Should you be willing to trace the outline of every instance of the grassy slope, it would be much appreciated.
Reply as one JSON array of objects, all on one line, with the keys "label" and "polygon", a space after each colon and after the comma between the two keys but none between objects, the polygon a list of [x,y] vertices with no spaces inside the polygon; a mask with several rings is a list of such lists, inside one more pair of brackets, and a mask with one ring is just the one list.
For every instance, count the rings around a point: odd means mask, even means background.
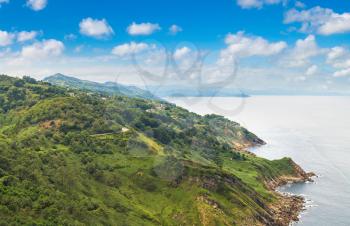
[{"label": "grassy slope", "polygon": [[[103,97],[99,95],[87,95],[83,92],[68,93],[65,89],[30,80],[26,81],[0,76],[0,102],[1,106],[0,129],[0,224],[27,225],[188,225],[236,225],[266,224],[273,221],[273,216],[267,206],[277,200],[276,195],[265,187],[264,181],[276,178],[282,175],[295,175],[294,169],[289,159],[270,161],[249,155],[236,152],[234,144],[240,143],[253,145],[263,142],[239,125],[218,116],[210,116],[202,117],[170,104],[162,102],[121,97]],[[121,132],[122,127],[130,128],[128,132]]]}]

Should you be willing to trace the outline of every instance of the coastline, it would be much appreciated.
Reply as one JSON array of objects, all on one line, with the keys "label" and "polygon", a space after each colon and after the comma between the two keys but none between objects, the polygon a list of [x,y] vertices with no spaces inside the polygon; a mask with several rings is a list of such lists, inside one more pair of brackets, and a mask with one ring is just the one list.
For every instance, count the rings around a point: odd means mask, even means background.
[{"label": "coastline", "polygon": [[298,222],[300,219],[300,214],[305,210],[305,206],[306,202],[305,198],[299,195],[292,194],[279,192],[277,189],[282,186],[289,184],[303,183],[308,182],[312,182],[313,181],[312,177],[317,176],[313,173],[305,173],[306,177],[302,176],[303,177],[282,177],[267,184],[271,190],[273,190],[278,198],[277,202],[273,203],[269,206],[273,213],[273,215],[277,225],[286,226],[290,225],[293,222]]},{"label": "coastline", "polygon": [[[272,191],[277,198],[277,201],[271,203],[268,207],[271,215],[274,220],[271,225],[284,226],[289,226],[291,223],[300,221],[300,214],[305,210],[305,206],[306,202],[305,198],[299,195],[279,192],[277,189],[288,184],[295,184],[299,183],[314,182],[313,178],[318,176],[313,172],[306,172],[296,163],[291,159],[289,159],[290,163],[293,167],[295,173],[293,176],[289,175],[283,175],[277,178],[272,179],[265,181],[265,184],[268,189]],[[256,148],[264,146],[266,142],[259,138],[256,143],[252,144],[245,144],[240,150],[247,153],[251,155],[258,156],[256,153],[250,151],[251,148]]]},{"label": "coastline", "polygon": [[[349,113],[350,108],[346,108],[340,111],[337,107],[341,105],[345,107],[350,98],[336,97],[303,97],[253,96],[247,103],[245,107],[241,112],[217,111],[217,113],[237,122],[257,135],[269,144],[265,145],[249,148],[248,151],[259,157],[271,160],[280,159],[288,155],[307,172],[313,171],[318,175],[312,178],[315,182],[288,184],[276,189],[281,193],[300,195],[305,198],[304,209],[301,210],[299,222],[291,225],[321,225],[325,222],[333,224],[349,225],[349,213],[345,207],[349,205],[349,195],[346,188],[348,183],[346,176],[350,174],[349,168],[346,163],[346,159],[349,159],[349,152],[344,151],[349,149],[350,145],[348,134],[350,120],[345,117]],[[174,103],[203,115],[215,111],[206,104],[209,100],[205,99],[193,99],[199,103],[193,106],[186,102],[174,99]],[[212,103],[224,109],[229,109],[229,106],[238,106],[240,102],[234,98],[213,98]],[[328,120],[334,117],[338,120]],[[315,109],[319,109],[316,114]],[[310,105],[307,103],[315,103]],[[327,128],[335,128],[330,130]]]},{"label": "coastline", "polygon": [[282,176],[273,180],[267,182],[266,185],[270,190],[274,191],[278,198],[277,202],[272,204],[270,207],[273,213],[276,225],[287,226],[294,222],[298,222],[300,219],[300,213],[304,211],[306,202],[305,198],[299,195],[284,193],[277,191],[278,188],[288,184],[304,183],[309,182],[313,182],[312,176],[313,178],[317,175],[312,172],[307,173],[298,165],[292,160],[290,160],[292,165],[293,165],[295,170],[296,174],[295,176]]}]

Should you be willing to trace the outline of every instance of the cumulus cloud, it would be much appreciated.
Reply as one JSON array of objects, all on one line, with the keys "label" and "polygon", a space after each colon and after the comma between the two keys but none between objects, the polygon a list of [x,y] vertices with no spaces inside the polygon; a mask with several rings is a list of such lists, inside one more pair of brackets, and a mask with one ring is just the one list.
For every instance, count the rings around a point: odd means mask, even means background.
[{"label": "cumulus cloud", "polygon": [[350,68],[348,68],[341,70],[337,71],[336,70],[333,74],[334,77],[341,77],[350,76]]},{"label": "cumulus cloud", "polygon": [[39,11],[44,9],[47,5],[48,4],[47,0],[27,0],[27,3],[26,3],[28,7],[35,11]]},{"label": "cumulus cloud", "polygon": [[350,74],[350,54],[349,50],[344,47],[339,46],[335,46],[328,51],[326,59],[326,62],[330,65],[336,70],[333,74],[334,77],[338,77],[349,76]]},{"label": "cumulus cloud", "polygon": [[350,31],[350,13],[346,13],[342,14],[337,14],[333,15],[333,17],[319,28],[319,33],[325,35],[337,34],[342,33],[346,33]]},{"label": "cumulus cloud", "polygon": [[15,37],[15,34],[5,31],[0,30],[0,47],[8,46],[12,44]]},{"label": "cumulus cloud", "polygon": [[53,39],[48,39],[50,40],[46,40],[39,42],[33,43],[35,44],[25,46],[22,48],[20,56],[24,58],[37,59],[44,58],[52,56],[58,56],[62,54],[64,50],[64,44],[60,41]]},{"label": "cumulus cloud", "polygon": [[338,46],[337,46],[330,49],[327,55],[327,63],[331,65],[332,67],[337,68],[350,68],[350,54],[349,50],[344,47]]},{"label": "cumulus cloud", "polygon": [[307,10],[302,10],[292,9],[286,12],[284,18],[284,23],[286,24],[297,23],[301,23],[300,32],[310,33],[315,32],[322,35],[330,35],[335,34],[346,33],[350,31],[350,13],[345,12],[341,14],[335,12],[331,9],[324,8],[317,6]]},{"label": "cumulus cloud", "polygon": [[157,31],[161,29],[159,25],[160,24],[144,23],[136,24],[134,21],[127,29],[127,31],[129,34],[134,36],[139,35],[150,35]]},{"label": "cumulus cloud", "polygon": [[112,28],[105,19],[100,20],[91,18],[90,17],[82,20],[79,25],[80,29],[80,33],[84,35],[96,38],[104,38],[114,34],[114,32]]},{"label": "cumulus cloud", "polygon": [[177,60],[181,59],[186,56],[191,52],[191,49],[185,46],[184,47],[178,48],[175,50],[173,56],[175,60]]},{"label": "cumulus cloud", "polygon": [[306,38],[297,40],[295,45],[286,55],[282,57],[281,61],[284,66],[298,68],[305,68],[305,75],[309,76],[314,75],[317,73],[321,73],[318,66],[314,64],[314,58],[319,57],[323,57],[318,59],[324,59],[323,63],[330,65],[333,70],[333,76],[336,77],[350,76],[350,51],[344,47],[338,46],[329,49],[325,48],[320,48],[317,44],[315,37],[316,36],[310,35]]},{"label": "cumulus cloud", "polygon": [[188,77],[188,76],[192,77],[199,74],[198,69],[200,69],[202,62],[201,56],[202,52],[196,49],[188,47],[189,46],[183,46],[175,49],[172,55],[173,64],[174,68],[181,76],[179,77]]},{"label": "cumulus cloud", "polygon": [[127,55],[139,53],[149,48],[150,47],[147,43],[143,43],[129,42],[131,43],[126,43],[121,45],[115,46],[112,50],[112,54],[119,56],[127,56]]},{"label": "cumulus cloud", "polygon": [[293,49],[291,49],[287,55],[282,59],[284,65],[290,67],[304,67],[310,64],[310,59],[319,55],[325,53],[325,50],[320,48],[318,46],[314,35],[310,35],[305,38],[306,39],[301,39],[297,40],[295,45]]},{"label": "cumulus cloud", "polygon": [[305,74],[308,76],[311,76],[316,74],[318,70],[318,66],[317,65],[313,65],[308,68],[307,69]]},{"label": "cumulus cloud", "polygon": [[173,25],[169,27],[169,33],[172,35],[176,35],[178,33],[183,31],[183,30],[180,26],[173,24],[175,25]]},{"label": "cumulus cloud", "polygon": [[261,8],[265,5],[271,5],[283,3],[287,2],[284,0],[237,0],[237,3],[241,8],[246,9],[257,8]]},{"label": "cumulus cloud", "polygon": [[24,31],[16,32],[10,33],[12,32],[2,31],[0,29],[0,47],[8,46],[14,43],[15,40],[20,43],[26,42],[27,41],[34,40],[39,34],[39,32],[37,31]]},{"label": "cumulus cloud", "polygon": [[328,62],[332,62],[332,61],[340,58],[341,57],[345,56],[346,52],[346,49],[343,47],[338,46],[331,48],[332,49],[328,52],[327,56],[327,60]]},{"label": "cumulus cloud", "polygon": [[17,41],[20,42],[24,42],[32,40],[36,38],[39,34],[39,32],[35,31],[22,31],[17,34]]},{"label": "cumulus cloud", "polygon": [[261,37],[250,36],[246,36],[243,31],[242,33],[241,31],[235,34],[228,34],[225,39],[225,43],[227,44],[227,48],[221,51],[221,57],[230,56],[240,57],[261,56],[269,56],[277,54],[287,47],[286,43],[282,41],[278,42],[271,42]]},{"label": "cumulus cloud", "polygon": [[[32,74],[47,74],[46,72],[56,65],[62,58],[62,54],[64,50],[64,44],[58,40],[52,39],[47,40],[39,41],[29,45],[25,45],[18,51],[13,51],[9,48],[7,48],[3,56],[1,52],[0,56],[2,55],[0,65],[4,73],[9,73],[7,74],[18,76],[18,75],[29,74],[35,71],[36,72]],[[67,61],[65,64],[69,65]]]}]

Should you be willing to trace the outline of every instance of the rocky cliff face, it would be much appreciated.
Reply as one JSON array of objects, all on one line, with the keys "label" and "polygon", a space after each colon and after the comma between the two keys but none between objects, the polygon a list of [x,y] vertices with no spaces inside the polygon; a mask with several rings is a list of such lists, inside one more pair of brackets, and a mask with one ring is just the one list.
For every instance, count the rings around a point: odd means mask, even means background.
[{"label": "rocky cliff face", "polygon": [[311,172],[308,173],[303,170],[300,166],[293,161],[294,160],[289,159],[290,165],[292,166],[295,173],[292,175],[282,175],[269,181],[266,181],[267,187],[268,187],[273,190],[274,190],[281,186],[285,185],[289,183],[303,183],[309,181],[309,182],[313,182],[313,181],[312,177],[316,176],[315,173]]},{"label": "rocky cliff face", "polygon": [[[273,214],[276,225],[287,226],[293,221],[298,221],[300,212],[303,211],[305,201],[303,197],[297,195],[285,194],[277,193],[278,201],[269,206],[269,207]],[[300,166],[296,164],[293,160],[289,159],[290,163],[295,173],[292,175],[282,175],[269,181],[266,181],[267,187],[275,191],[279,187],[287,184],[311,182],[313,181],[312,177],[317,176],[312,172],[306,173]]]}]

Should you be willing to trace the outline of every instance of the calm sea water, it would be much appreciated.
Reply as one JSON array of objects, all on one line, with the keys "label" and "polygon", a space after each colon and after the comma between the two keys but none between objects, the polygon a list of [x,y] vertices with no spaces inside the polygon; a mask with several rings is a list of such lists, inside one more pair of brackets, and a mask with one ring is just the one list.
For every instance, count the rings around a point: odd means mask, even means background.
[{"label": "calm sea water", "polygon": [[302,195],[307,199],[307,210],[302,213],[301,220],[297,225],[308,226],[350,226],[350,97],[312,97],[268,96],[258,96],[247,98],[218,97],[212,98],[169,98],[168,100],[191,111],[201,114],[216,113],[238,122],[265,140],[268,144],[253,151],[260,156],[270,159],[278,159],[286,156],[291,157],[307,171],[313,171],[319,176],[314,183],[299,184],[281,188],[282,191]]}]

